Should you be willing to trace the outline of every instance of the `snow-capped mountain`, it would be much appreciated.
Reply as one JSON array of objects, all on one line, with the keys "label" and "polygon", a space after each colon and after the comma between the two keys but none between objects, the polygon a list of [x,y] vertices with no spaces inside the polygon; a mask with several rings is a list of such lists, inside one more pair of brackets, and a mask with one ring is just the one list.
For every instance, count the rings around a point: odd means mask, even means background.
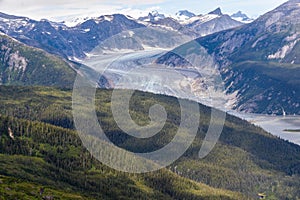
[{"label": "snow-capped mountain", "polygon": [[164,15],[154,12],[156,14],[149,13],[148,17],[141,17],[137,20],[148,26],[154,26],[176,31],[191,36],[195,38],[200,36],[204,36],[210,34],[228,29],[237,27],[243,25],[243,23],[237,21],[232,19],[229,15],[223,14],[220,8],[218,8],[204,15],[196,15],[186,10],[178,11],[174,17],[165,17]]},{"label": "snow-capped mountain", "polygon": [[73,27],[68,27],[62,23],[56,23],[45,20],[36,21],[23,17],[15,17],[3,14],[0,17],[0,31],[28,45],[40,48],[54,54],[57,54],[64,57],[79,57],[77,58],[85,57],[86,54],[98,45],[102,41],[125,30],[146,27],[142,24],[138,24],[135,20],[127,18],[126,16],[118,14],[112,15],[107,15],[96,18],[89,19]]},{"label": "snow-capped mountain", "polygon": [[[300,59],[299,55],[300,43],[299,25],[300,11],[300,0],[291,0],[249,24],[244,24],[233,19],[229,15],[223,14],[220,8],[206,14],[191,17],[183,22],[156,12],[151,12],[146,18],[135,19],[119,14],[88,18],[77,21],[76,25],[69,27],[62,23],[57,23],[46,20],[35,21],[25,17],[19,17],[0,13],[0,32],[28,45],[40,48],[52,53],[68,58],[83,58],[106,40],[125,31],[124,35],[114,38],[111,48],[116,48],[140,50],[151,45],[158,48],[163,47],[168,48],[176,43],[175,32],[194,38],[199,37],[196,41],[206,49],[220,66],[228,94],[236,95],[235,109],[249,112],[270,113],[280,114],[283,108],[289,114],[300,113],[299,88],[299,69]],[[174,62],[167,59],[171,57],[162,57],[160,61],[164,64]],[[146,33],[133,31],[142,28],[152,28]],[[132,36],[136,34],[138,39],[134,40]],[[237,13],[236,17],[244,15],[241,13]],[[187,13],[181,12],[182,16]],[[158,34],[163,37],[159,39]],[[176,62],[181,61],[177,58]]]},{"label": "snow-capped mountain", "polygon": [[157,11],[153,11],[149,13],[148,16],[142,17],[141,16],[138,20],[140,21],[149,22],[154,22],[165,18],[165,15],[163,14],[161,14]]},{"label": "snow-capped mountain", "polygon": [[195,16],[185,21],[183,24],[190,29],[190,30],[199,34],[199,36],[203,36],[228,29],[237,27],[243,25],[243,23],[237,21],[232,19],[229,15],[223,14],[220,8],[217,8],[217,9],[213,11],[208,13],[209,14]]},{"label": "snow-capped mountain", "polygon": [[65,20],[60,23],[62,23],[69,27],[75,27],[75,26],[84,22],[88,20],[93,19],[93,17],[76,17],[78,18],[73,19],[75,18],[65,19]]},{"label": "snow-capped mountain", "polygon": [[181,21],[179,22],[185,21],[197,15],[195,15],[195,14],[187,10],[182,10],[178,11],[175,15],[175,18],[179,21]]},{"label": "snow-capped mountain", "polygon": [[[199,38],[195,41],[204,48],[209,54],[213,56],[220,68],[228,94],[237,96],[234,108],[240,111],[270,114],[283,114],[283,109],[286,114],[300,114],[300,89],[299,84],[300,70],[299,66],[300,62],[299,51],[300,53],[300,23],[298,19],[300,18],[300,0],[291,0],[286,3],[260,17],[253,22],[234,29],[224,31]],[[160,64],[168,64],[172,66],[180,65],[185,62],[181,59],[169,53],[158,60]],[[178,48],[183,51],[188,48],[189,43]]]},{"label": "snow-capped mountain", "polygon": [[196,16],[192,13],[188,11],[182,11],[178,12],[178,16],[190,18],[180,22],[174,18],[168,17],[156,11],[150,12],[148,16],[135,19],[121,14],[107,15],[96,17],[89,16],[85,17],[78,17],[73,20],[69,19],[63,22],[53,22],[46,19],[38,21],[23,17],[19,17],[0,13],[0,31],[28,45],[41,48],[51,53],[57,54],[64,57],[75,57],[80,58],[84,57],[92,50],[103,41],[110,37],[123,31],[139,28],[151,27],[153,29],[163,29],[168,32],[176,32],[189,37],[195,38],[231,28],[236,27],[242,24],[233,20],[228,15],[223,15],[219,8],[209,14]]},{"label": "snow-capped mountain", "polygon": [[239,21],[245,23],[250,23],[254,21],[254,19],[250,18],[245,14],[240,11],[238,11],[238,12],[231,15],[231,19],[232,18],[237,21]]},{"label": "snow-capped mountain", "polygon": [[0,31],[8,35],[15,33],[19,33],[21,34],[24,30],[25,26],[27,31],[28,30],[34,28],[35,25],[34,20],[30,20],[29,18],[16,16],[0,13]]}]

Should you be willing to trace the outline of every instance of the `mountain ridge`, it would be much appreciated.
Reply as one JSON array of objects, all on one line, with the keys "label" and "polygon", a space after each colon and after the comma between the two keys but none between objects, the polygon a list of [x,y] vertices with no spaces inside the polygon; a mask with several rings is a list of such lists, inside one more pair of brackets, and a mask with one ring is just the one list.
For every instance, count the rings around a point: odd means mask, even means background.
[{"label": "mountain ridge", "polygon": [[76,72],[71,63],[69,63],[41,50],[31,47],[25,45],[17,41],[12,39],[8,36],[4,35],[0,35],[0,42],[1,46],[0,53],[1,57],[0,70],[0,76],[1,84],[8,85],[6,84],[29,85],[40,85],[64,87],[72,87]]},{"label": "mountain ridge", "polygon": [[[79,59],[86,57],[86,55],[102,42],[106,40],[106,39],[124,31],[139,28],[147,28],[147,26],[163,28],[167,31],[179,32],[184,35],[194,38],[241,25],[241,23],[231,19],[228,15],[223,15],[218,19],[214,19],[210,22],[210,17],[204,20],[197,20],[190,22],[193,24],[184,24],[171,17],[165,17],[164,15],[157,12],[152,12],[146,17],[139,20],[120,14],[106,15],[98,17],[85,18],[84,20],[79,20],[79,23],[72,27],[68,27],[62,23],[54,22],[45,19],[38,21],[23,17],[19,17],[3,14],[0,17],[0,31],[28,45],[43,49],[50,53],[58,55],[68,59],[78,58]],[[216,28],[209,28],[214,26],[216,23]]]},{"label": "mountain ridge", "polygon": [[[268,114],[273,114],[282,115],[284,109],[288,115],[300,114],[299,80],[300,70],[299,66],[300,60],[298,54],[300,49],[299,26],[298,18],[300,17],[300,11],[299,0],[293,0],[285,3],[273,10],[260,17],[253,22],[242,26],[201,37],[195,40],[198,44],[206,49],[209,54],[213,56],[215,61],[219,66],[224,81],[227,94],[236,94],[237,100],[235,104],[234,109],[241,111]],[[167,60],[173,56],[169,54],[158,59],[158,63],[172,63],[172,60]],[[173,57],[177,63],[172,64],[180,66],[183,62]],[[178,48],[184,51],[186,44]]]},{"label": "mountain ridge", "polygon": [[246,23],[250,23],[254,21],[254,19],[250,18],[244,13],[242,11],[238,11],[238,12],[231,15],[229,16],[232,18],[238,21]]}]

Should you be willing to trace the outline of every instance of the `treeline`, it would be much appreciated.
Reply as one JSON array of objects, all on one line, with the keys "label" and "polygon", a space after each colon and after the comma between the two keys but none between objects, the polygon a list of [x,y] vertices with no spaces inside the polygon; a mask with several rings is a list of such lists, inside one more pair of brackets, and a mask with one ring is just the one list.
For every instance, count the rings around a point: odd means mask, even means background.
[{"label": "treeline", "polygon": [[[181,176],[219,188],[241,192],[255,199],[258,193],[264,192],[270,196],[280,198],[290,195],[291,199],[300,196],[298,191],[299,185],[300,159],[300,147],[276,137],[251,124],[244,120],[228,115],[221,137],[217,145],[207,158],[199,160],[198,153],[209,126],[211,109],[200,104],[200,111],[199,130],[195,141],[182,158],[168,168]],[[38,131],[32,131],[39,135],[44,132],[46,140],[41,140],[40,136],[33,136],[39,138],[35,143],[41,143],[35,152],[29,148],[23,151],[38,156],[42,154],[46,161],[69,172],[75,169],[94,167],[96,161],[90,158],[80,146],[78,136],[71,129],[74,129],[71,112],[71,91],[52,88],[28,87],[10,87],[0,86],[0,91],[4,93],[0,98],[0,113],[5,113],[15,117],[45,122],[44,126],[55,125],[69,129],[60,129],[72,133],[77,139],[69,143],[67,137],[60,131],[55,129],[51,134],[37,122],[25,122],[29,123],[37,123]],[[176,98],[139,92],[135,93],[130,103],[130,113],[135,122],[142,125],[149,123],[148,108],[158,103],[165,107],[168,114],[167,122],[160,133],[149,139],[138,139],[129,136],[121,130],[115,122],[112,115],[110,103],[112,90],[98,90],[96,94],[96,111],[101,126],[112,142],[121,147],[134,152],[149,152],[159,149],[169,143],[176,133],[181,120],[179,103]],[[11,129],[24,135],[26,130],[16,129],[17,125]],[[31,141],[22,141],[22,145],[32,146]],[[27,110],[31,112],[31,116],[26,115]],[[53,147],[54,143],[61,146]],[[59,152],[64,152],[62,156]],[[55,138],[54,142],[51,138]]]},{"label": "treeline", "polygon": [[[103,165],[93,158],[85,148],[81,145],[81,141],[74,131],[58,127],[44,123],[28,121],[6,116],[0,116],[0,131],[1,135],[0,150],[0,174],[7,176],[11,176],[42,185],[47,185],[49,189],[53,189],[83,194],[86,198],[119,199],[238,199],[242,197],[240,194],[227,191],[214,189],[178,176],[167,170],[163,170],[153,173],[142,175],[136,175],[119,172]],[[162,178],[165,182],[161,185]]]}]

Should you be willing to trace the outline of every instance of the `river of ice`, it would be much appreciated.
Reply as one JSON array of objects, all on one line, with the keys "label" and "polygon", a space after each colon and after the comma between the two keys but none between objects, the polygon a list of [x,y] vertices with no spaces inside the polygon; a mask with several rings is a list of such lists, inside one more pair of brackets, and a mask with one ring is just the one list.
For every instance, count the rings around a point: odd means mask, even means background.
[{"label": "river of ice", "polygon": [[[148,50],[149,51],[125,53],[127,52],[91,56],[83,61],[82,63],[105,75],[113,83],[115,88],[134,89],[160,94],[164,94],[178,97],[191,99],[204,104],[222,109],[227,101],[234,101],[234,99],[230,99],[222,94],[202,93],[204,95],[195,95],[195,90],[201,90],[201,88],[191,88],[191,86],[185,84],[191,81],[197,82],[198,78],[203,76],[204,72],[199,74],[199,70],[187,69],[176,69],[164,66],[154,65],[153,62],[156,58],[166,52],[167,50],[158,49]],[[296,130],[300,130],[300,116],[274,116],[243,113],[232,111],[227,112],[229,113],[246,120],[262,128],[272,134],[296,144],[300,145],[300,132],[287,132],[286,129]],[[223,109],[228,111],[228,107]]]}]

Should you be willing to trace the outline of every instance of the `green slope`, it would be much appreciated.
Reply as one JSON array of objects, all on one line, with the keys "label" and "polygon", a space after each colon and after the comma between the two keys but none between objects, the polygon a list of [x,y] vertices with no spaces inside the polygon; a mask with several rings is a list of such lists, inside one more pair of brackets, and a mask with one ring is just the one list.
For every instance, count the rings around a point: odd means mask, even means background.
[{"label": "green slope", "polygon": [[[81,141],[74,131],[68,130],[43,123],[0,116],[0,131],[1,135],[0,156],[0,191],[4,192],[0,194],[0,198],[11,199],[19,198],[38,199],[48,196],[58,199],[157,199],[237,199],[244,198],[240,194],[224,190],[211,188],[211,187],[181,177],[168,170],[164,169],[154,173],[150,173],[143,175],[136,175],[118,172],[102,165],[98,161],[94,160],[81,144]],[[41,195],[38,193],[41,187],[46,191]],[[11,129],[14,139],[9,136],[9,128]]]},{"label": "green slope", "polygon": [[31,47],[25,45],[17,41],[12,39],[8,36],[0,35],[0,84],[5,85],[43,85],[47,86],[72,87],[76,74],[75,70],[71,68],[74,64],[68,63],[59,58],[55,56],[38,49]]},{"label": "green slope", "polygon": [[69,192],[50,188],[44,185],[39,184],[26,181],[16,178],[5,176],[0,175],[0,197],[4,199],[12,199],[37,200],[43,198],[49,198],[53,197],[56,199],[66,199],[70,200],[77,199],[86,199],[85,197],[75,192]]},{"label": "green slope", "polygon": [[[295,199],[300,197],[299,187],[300,159],[300,147],[275,137],[252,125],[247,122],[228,115],[225,126],[219,142],[211,154],[204,159],[199,159],[197,155],[208,127],[210,108],[200,105],[200,111],[201,115],[199,131],[195,141],[182,158],[168,168],[179,175],[218,188],[241,192],[250,198],[257,198],[257,193],[264,192],[272,199]],[[180,109],[176,98],[137,92],[131,100],[131,113],[134,120],[140,124],[147,124],[149,119],[146,115],[150,106],[159,103],[165,107],[168,114],[169,112],[167,123],[162,131],[156,136],[147,140],[141,140],[126,136],[115,123],[111,113],[110,104],[111,90],[98,90],[96,96],[96,109],[99,120],[108,137],[119,146],[137,152],[152,151],[160,148],[168,143],[173,137],[180,121]],[[37,87],[9,87],[1,86],[0,91],[1,95],[0,100],[0,113],[11,116],[50,123],[67,128],[73,129],[71,110],[71,91]],[[71,140],[66,148],[62,148],[65,152],[61,155],[57,153],[57,149],[50,145],[57,145],[49,140],[54,137],[46,135],[43,142],[31,140],[39,136],[29,136],[24,143],[26,147],[41,143],[46,145],[36,145],[37,151],[36,156],[41,156],[40,149],[46,149],[51,159],[46,161],[57,167],[57,162],[66,162],[71,166],[64,170],[73,169],[73,165],[78,166],[76,159],[69,163],[68,156],[75,156],[82,155],[82,150],[76,151],[71,145],[79,145],[80,141],[76,140]],[[175,187],[165,188],[170,182],[160,184],[157,178],[164,176],[166,172],[158,172],[159,176],[154,179],[148,178],[154,175],[146,175],[146,185],[152,180],[150,188],[162,189],[161,193],[166,194],[170,190],[186,192],[194,190],[187,188],[181,190]],[[15,133],[23,129],[12,126]],[[89,165],[87,169],[94,169],[94,165]],[[54,134],[60,135],[61,131],[56,130]],[[101,165],[101,169],[112,171]],[[20,154],[20,152],[11,152],[10,154]],[[39,127],[38,123],[31,127]],[[179,197],[177,193],[172,198]],[[59,180],[68,180],[64,177]],[[13,145],[4,145],[10,147]],[[71,132],[66,129],[61,129],[67,131]]]}]

